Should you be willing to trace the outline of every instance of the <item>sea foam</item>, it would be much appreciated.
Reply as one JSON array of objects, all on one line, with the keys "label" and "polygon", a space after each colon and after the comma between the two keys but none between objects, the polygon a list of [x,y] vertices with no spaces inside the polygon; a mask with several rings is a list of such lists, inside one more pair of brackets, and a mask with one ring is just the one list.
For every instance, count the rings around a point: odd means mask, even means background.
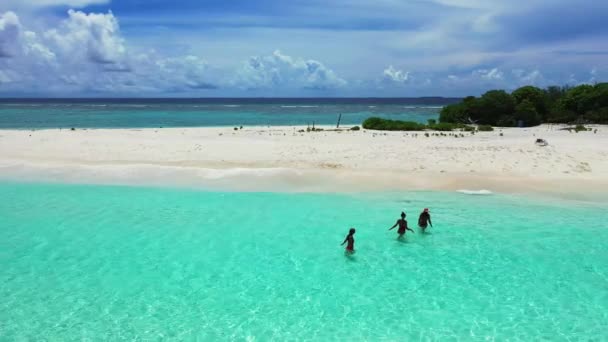
[{"label": "sea foam", "polygon": [[462,190],[457,190],[457,192],[468,195],[492,195],[493,193],[492,191],[486,190],[476,190],[460,189]]}]

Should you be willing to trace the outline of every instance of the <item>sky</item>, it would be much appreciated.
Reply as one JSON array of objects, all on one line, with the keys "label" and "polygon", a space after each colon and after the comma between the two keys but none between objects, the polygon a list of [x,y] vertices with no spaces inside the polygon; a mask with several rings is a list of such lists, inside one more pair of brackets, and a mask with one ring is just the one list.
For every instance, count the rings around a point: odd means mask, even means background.
[{"label": "sky", "polygon": [[608,1],[586,0],[367,0],[25,0],[0,0],[0,97],[42,96],[49,97],[363,97],[467,96],[480,94],[491,89],[513,89],[528,84],[540,86],[594,83],[608,80]]}]

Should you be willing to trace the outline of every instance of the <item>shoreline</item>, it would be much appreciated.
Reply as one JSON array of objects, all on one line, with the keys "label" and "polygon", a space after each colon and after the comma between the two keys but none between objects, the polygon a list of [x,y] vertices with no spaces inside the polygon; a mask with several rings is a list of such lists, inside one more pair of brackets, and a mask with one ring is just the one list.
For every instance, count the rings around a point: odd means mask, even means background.
[{"label": "shoreline", "polygon": [[[556,196],[596,197],[608,195],[608,126],[593,126],[597,133],[589,132],[573,133],[558,130],[561,126],[544,125],[539,127],[498,129],[493,132],[479,132],[473,135],[462,132],[464,136],[424,136],[424,132],[342,131],[298,132],[307,127],[295,126],[247,127],[238,131],[225,127],[141,129],[13,130],[0,130],[0,179],[30,181],[130,185],[173,186],[242,191],[303,192],[339,192],[410,191],[430,190],[434,191],[481,190],[504,193],[526,193]],[[550,146],[540,147],[533,145],[536,137],[547,139]]]}]

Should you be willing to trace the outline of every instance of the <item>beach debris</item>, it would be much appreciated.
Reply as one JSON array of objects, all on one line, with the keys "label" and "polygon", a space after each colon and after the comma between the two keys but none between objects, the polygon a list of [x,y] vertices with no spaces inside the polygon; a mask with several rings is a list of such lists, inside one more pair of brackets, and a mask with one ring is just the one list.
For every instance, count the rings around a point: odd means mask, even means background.
[{"label": "beach debris", "polygon": [[543,147],[548,145],[548,143],[545,139],[539,138],[537,139],[536,139],[535,143],[537,146],[541,146]]}]

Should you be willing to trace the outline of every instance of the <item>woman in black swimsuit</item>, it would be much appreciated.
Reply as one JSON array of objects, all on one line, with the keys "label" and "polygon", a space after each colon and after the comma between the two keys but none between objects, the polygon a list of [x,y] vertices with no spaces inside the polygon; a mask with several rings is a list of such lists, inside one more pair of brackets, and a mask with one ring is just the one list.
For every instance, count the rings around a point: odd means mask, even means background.
[{"label": "woman in black swimsuit", "polygon": [[345,239],[341,245],[343,245],[348,242],[348,243],[346,247],[346,253],[347,253],[351,254],[355,252],[354,247],[354,240],[355,228],[350,228],[349,232]]},{"label": "woman in black swimsuit", "polygon": [[406,215],[403,211],[401,214],[401,219],[397,220],[397,221],[389,230],[389,231],[393,229],[398,226],[399,226],[398,232],[399,236],[399,238],[403,238],[407,230],[412,231],[410,232],[414,233],[414,231],[408,227],[407,222],[405,219]]}]

